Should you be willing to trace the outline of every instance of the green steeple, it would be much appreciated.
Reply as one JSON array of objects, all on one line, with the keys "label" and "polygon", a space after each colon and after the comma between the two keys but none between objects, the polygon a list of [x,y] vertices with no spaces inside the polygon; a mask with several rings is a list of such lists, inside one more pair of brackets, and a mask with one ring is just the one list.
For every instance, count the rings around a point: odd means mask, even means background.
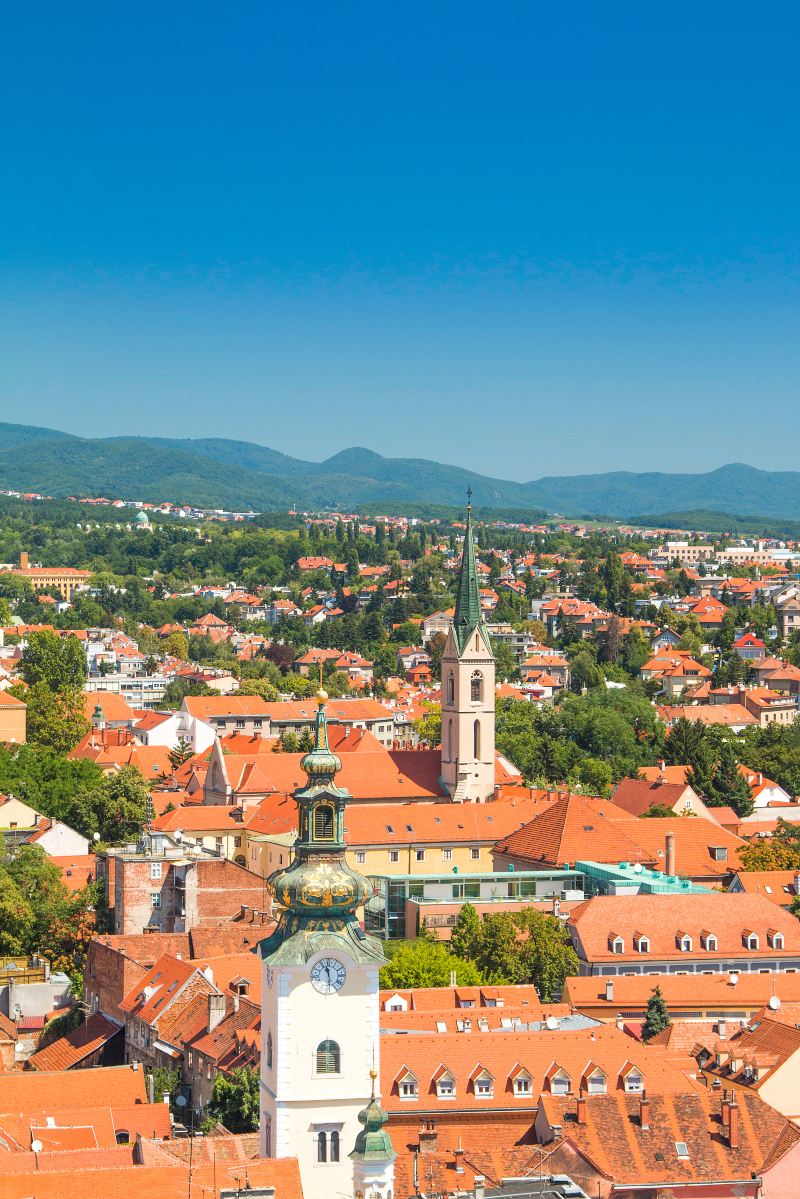
[{"label": "green steeple", "polygon": [[466,529],[456,599],[453,629],[459,653],[463,653],[470,635],[479,626],[485,634],[479,593],[472,522],[471,488],[468,488],[468,496]]},{"label": "green steeple", "polygon": [[349,1154],[349,1158],[367,1161],[393,1161],[397,1155],[393,1148],[390,1134],[384,1128],[389,1118],[388,1113],[380,1106],[375,1096],[375,1082],[377,1074],[374,1068],[370,1073],[372,1081],[371,1099],[367,1107],[358,1113],[358,1120],[363,1126],[356,1138],[354,1150]]},{"label": "green steeple", "polygon": [[277,927],[259,946],[261,956],[276,964],[302,963],[319,950],[333,950],[343,938],[354,960],[383,963],[383,953],[379,942],[365,935],[358,920],[357,911],[371,895],[371,888],[366,879],[350,868],[345,859],[345,837],[344,818],[349,792],[334,781],[342,763],[329,747],[325,710],[326,692],[319,690],[313,748],[300,760],[307,777],[306,785],[295,792],[298,809],[298,836],[294,846],[294,858],[289,866],[272,874],[268,880],[277,903],[282,908]]}]

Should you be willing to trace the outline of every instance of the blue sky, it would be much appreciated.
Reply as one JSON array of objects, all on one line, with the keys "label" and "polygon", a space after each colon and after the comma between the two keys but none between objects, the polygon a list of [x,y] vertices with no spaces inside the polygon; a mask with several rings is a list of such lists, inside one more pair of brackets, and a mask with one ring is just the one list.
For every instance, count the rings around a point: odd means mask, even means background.
[{"label": "blue sky", "polygon": [[799,8],[794,4],[695,3],[389,3],[146,2],[126,6],[88,1],[7,6],[0,43],[0,411],[5,418],[92,435],[123,433],[241,437],[315,459],[357,443],[390,455],[434,457],[513,479],[611,469],[709,469],[728,461],[796,469],[800,424],[798,71]]}]

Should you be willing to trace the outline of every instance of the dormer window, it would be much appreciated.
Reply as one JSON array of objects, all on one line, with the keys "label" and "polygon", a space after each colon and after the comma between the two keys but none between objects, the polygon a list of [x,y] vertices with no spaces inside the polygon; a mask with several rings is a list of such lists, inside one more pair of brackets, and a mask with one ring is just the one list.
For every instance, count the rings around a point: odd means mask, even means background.
[{"label": "dormer window", "polygon": [[570,1093],[571,1089],[571,1081],[568,1074],[564,1070],[559,1068],[551,1077],[550,1082],[551,1093],[555,1095],[566,1095]]},{"label": "dormer window", "polygon": [[473,1073],[470,1078],[476,1098],[491,1098],[493,1095],[493,1078],[485,1068],[478,1066]]},{"label": "dormer window", "polygon": [[418,1097],[418,1080],[409,1072],[406,1073],[400,1077],[398,1084],[398,1092],[401,1100],[416,1100]]},{"label": "dormer window", "polygon": [[644,1088],[644,1080],[642,1074],[636,1068],[632,1068],[625,1076],[624,1081],[624,1090],[628,1093],[641,1093]]},{"label": "dormer window", "polygon": [[650,953],[650,942],[649,937],[643,934],[635,933],[633,939],[634,949],[640,953]]},{"label": "dormer window", "polygon": [[438,1078],[436,1084],[438,1099],[450,1099],[455,1097],[456,1092],[455,1081],[452,1075],[448,1072],[444,1072]]},{"label": "dormer window", "polygon": [[767,935],[769,944],[773,949],[784,950],[784,936],[782,932],[770,929]]},{"label": "dormer window", "polygon": [[718,948],[718,944],[716,935],[707,931],[703,931],[701,934],[701,944],[704,950],[711,952],[716,952]]},{"label": "dormer window", "polygon": [[605,1074],[600,1069],[595,1069],[592,1073],[587,1076],[587,1090],[590,1095],[606,1094],[607,1088],[607,1082]]},{"label": "dormer window", "polygon": [[745,946],[748,950],[757,951],[760,946],[760,940],[758,934],[751,931],[745,930],[743,937]]},{"label": "dormer window", "polygon": [[516,1096],[525,1097],[531,1095],[532,1083],[531,1077],[524,1069],[518,1069],[518,1072],[513,1077],[513,1091]]},{"label": "dormer window", "polygon": [[693,940],[690,935],[683,933],[679,933],[677,937],[677,946],[681,953],[688,953],[692,951],[693,944]]},{"label": "dormer window", "polygon": [[612,954],[624,954],[624,941],[622,937],[614,934],[609,934],[609,948]]}]

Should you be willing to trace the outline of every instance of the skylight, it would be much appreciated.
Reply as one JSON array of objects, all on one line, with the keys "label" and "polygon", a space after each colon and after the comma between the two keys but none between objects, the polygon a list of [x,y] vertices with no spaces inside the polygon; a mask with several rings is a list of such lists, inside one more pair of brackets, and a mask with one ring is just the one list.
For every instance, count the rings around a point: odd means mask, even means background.
[{"label": "skylight", "polygon": [[675,1143],[676,1152],[679,1160],[687,1160],[689,1157],[689,1151],[686,1143],[682,1141]]}]

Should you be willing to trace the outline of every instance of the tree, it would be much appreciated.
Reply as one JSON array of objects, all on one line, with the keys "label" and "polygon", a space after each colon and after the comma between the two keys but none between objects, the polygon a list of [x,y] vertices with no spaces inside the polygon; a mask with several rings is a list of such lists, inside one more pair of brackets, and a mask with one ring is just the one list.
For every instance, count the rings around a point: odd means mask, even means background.
[{"label": "tree", "polygon": [[298,736],[292,731],[282,727],[278,739],[278,747],[280,752],[295,753],[299,752],[299,743]]},{"label": "tree", "polygon": [[243,1066],[235,1069],[228,1075],[219,1072],[215,1077],[211,1099],[209,1103],[209,1115],[212,1121],[220,1123],[231,1133],[244,1133],[257,1131],[259,1121],[259,1078],[257,1070]]},{"label": "tree", "polygon": [[452,952],[461,958],[474,960],[479,952],[481,933],[481,920],[472,904],[466,902],[460,909],[456,923],[452,929],[450,945]]},{"label": "tree", "polygon": [[740,850],[740,861],[743,868],[748,871],[760,870],[800,870],[800,829],[797,825],[779,818],[774,834],[769,838],[758,838]]},{"label": "tree", "polygon": [[107,781],[99,814],[99,829],[102,840],[111,843],[123,843],[137,838],[148,818],[150,795],[148,784],[136,766],[126,765],[110,777]]},{"label": "tree", "polygon": [[302,731],[299,738],[298,748],[299,752],[308,753],[314,748],[314,738],[311,730],[309,727],[305,727]]},{"label": "tree", "polygon": [[570,666],[570,690],[580,695],[583,691],[603,686],[605,681],[605,677],[602,670],[588,651],[579,651],[573,657]]},{"label": "tree", "polygon": [[189,654],[189,642],[186,634],[179,632],[173,632],[164,640],[163,645],[164,652],[182,661],[187,661]]},{"label": "tree", "polygon": [[423,937],[414,941],[399,943],[393,951],[390,960],[380,971],[380,988],[403,989],[413,988],[446,987],[450,985],[451,973],[455,972],[457,985],[479,985],[484,979],[478,967],[471,961],[465,961],[450,952],[443,943]]},{"label": "tree", "polygon": [[23,700],[27,706],[27,739],[29,743],[51,749],[60,754],[66,754],[72,750],[91,728],[91,724],[85,713],[84,692],[72,687],[53,692],[47,682],[41,680],[36,682],[26,690],[19,687],[10,688],[10,692]]},{"label": "tree", "polygon": [[644,1022],[642,1028],[642,1041],[647,1042],[656,1035],[669,1027],[671,1023],[667,1006],[659,986],[655,986],[648,1001]]},{"label": "tree", "polygon": [[184,737],[180,737],[176,745],[168,753],[168,757],[173,770],[176,771],[195,754],[188,740]]},{"label": "tree", "polygon": [[30,632],[20,662],[20,675],[29,686],[44,682],[52,691],[60,691],[72,688],[82,688],[86,680],[86,660],[81,644],[74,636],[61,637],[49,630]]},{"label": "tree", "polygon": [[713,781],[714,796],[719,806],[730,805],[741,819],[747,816],[753,811],[753,803],[750,786],[739,768],[733,745],[729,742],[723,742],[720,751],[719,761],[714,772]]},{"label": "tree", "polygon": [[516,658],[512,649],[507,643],[496,638],[491,638],[491,647],[495,661],[496,677],[501,680],[507,680],[515,674],[517,669]]}]

